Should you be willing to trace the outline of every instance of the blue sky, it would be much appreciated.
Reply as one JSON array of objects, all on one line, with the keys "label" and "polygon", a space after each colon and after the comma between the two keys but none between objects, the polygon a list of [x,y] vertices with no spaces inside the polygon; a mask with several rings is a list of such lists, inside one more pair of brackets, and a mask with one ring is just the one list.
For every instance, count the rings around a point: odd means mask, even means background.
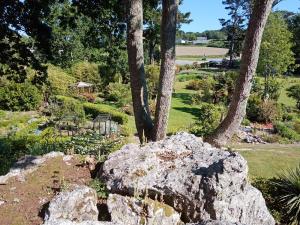
[{"label": "blue sky", "polygon": [[[227,18],[227,12],[224,8],[224,5],[222,4],[222,0],[184,0],[182,5],[180,7],[181,12],[191,12],[191,17],[193,20],[193,22],[187,25],[183,25],[181,29],[185,31],[202,32],[205,30],[220,29],[221,27],[219,22],[219,18]],[[277,10],[287,10],[295,12],[299,12],[300,4],[300,0],[284,0],[274,8]]]}]

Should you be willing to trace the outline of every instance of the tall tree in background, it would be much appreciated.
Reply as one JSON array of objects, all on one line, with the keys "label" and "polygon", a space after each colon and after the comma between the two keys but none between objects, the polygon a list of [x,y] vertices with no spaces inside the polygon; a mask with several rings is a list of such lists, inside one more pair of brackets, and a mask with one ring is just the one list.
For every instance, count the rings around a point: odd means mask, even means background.
[{"label": "tall tree in background", "polygon": [[[48,54],[50,50],[49,47],[49,40],[51,36],[50,28],[42,20],[43,16],[49,14],[49,5],[51,0],[35,2],[37,1],[23,0],[25,1],[0,1],[0,76],[4,76],[8,79],[13,80],[16,82],[23,82],[27,77],[26,68],[30,66],[37,71],[36,75],[33,80],[33,83],[40,84],[46,80],[46,68],[41,64],[42,62],[40,58],[39,58],[33,53],[38,50],[44,54]],[[35,45],[33,47],[28,40],[30,38],[35,41]]]},{"label": "tall tree in background", "polygon": [[154,140],[160,140],[165,138],[168,122],[169,112],[171,103],[171,99],[175,74],[175,43],[176,35],[177,15],[178,5],[177,0],[163,0],[163,6],[161,34],[161,56],[162,56],[159,85],[158,95],[157,102],[156,106],[155,119]]},{"label": "tall tree in background", "polygon": [[268,70],[274,71],[274,75],[283,75],[294,62],[294,58],[292,50],[293,45],[292,40],[292,34],[289,30],[286,22],[281,14],[276,12],[270,14],[264,32],[260,52],[257,71],[262,74],[264,73],[266,74]]},{"label": "tall tree in background", "polygon": [[130,74],[130,80],[134,113],[136,127],[138,132],[138,136],[141,143],[143,143],[145,137],[150,140],[152,139],[152,133],[153,125],[150,113],[148,101],[148,94],[144,66],[143,36],[143,7],[142,0],[127,0],[127,12],[128,16],[127,23],[127,43],[128,59]]},{"label": "tall tree in background", "polygon": [[214,132],[206,138],[206,140],[216,146],[220,146],[224,145],[231,139],[233,135],[238,129],[246,113],[246,108],[252,85],[253,77],[255,73],[259,56],[261,42],[265,26],[269,15],[271,11],[274,0],[258,0],[260,1],[255,1],[250,19],[243,50],[240,69],[240,73],[237,81],[227,116],[225,118]]},{"label": "tall tree in background", "polygon": [[[152,64],[156,61],[155,60],[159,62],[159,59],[158,54],[154,54],[156,53],[156,48],[160,43],[161,39],[160,34],[161,36],[161,28],[162,12],[161,5],[162,1],[160,0],[146,0],[148,1],[143,1],[144,7],[144,22],[145,28],[144,33],[145,41],[145,45],[149,58],[149,63]],[[186,13],[178,11],[177,14],[177,29],[179,30],[182,24],[188,24],[192,22],[192,19],[190,19],[190,12],[186,12]],[[179,5],[183,3],[183,0],[179,0]]]},{"label": "tall tree in background", "polygon": [[250,5],[251,1],[249,0],[223,0],[222,3],[227,6],[224,8],[229,11],[228,15],[230,16],[230,19],[226,20],[224,19],[220,19],[220,22],[227,36],[227,40],[228,42],[227,46],[229,49],[228,55],[230,56],[229,66],[233,66],[233,60],[240,55],[241,49],[242,51],[242,46],[245,35],[245,30],[246,20],[249,15],[249,10],[251,7]]}]

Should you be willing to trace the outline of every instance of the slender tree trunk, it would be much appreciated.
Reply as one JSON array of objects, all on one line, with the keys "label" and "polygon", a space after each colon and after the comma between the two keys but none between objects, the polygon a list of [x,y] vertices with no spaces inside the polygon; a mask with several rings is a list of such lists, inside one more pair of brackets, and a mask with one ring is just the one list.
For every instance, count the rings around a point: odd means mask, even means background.
[{"label": "slender tree trunk", "polygon": [[149,43],[149,61],[152,66],[154,63],[154,50],[155,46],[154,41],[151,40]]},{"label": "slender tree trunk", "polygon": [[208,136],[205,140],[216,146],[221,146],[226,144],[232,137],[234,133],[238,130],[241,123],[246,113],[246,108],[251,89],[253,77],[255,73],[259,56],[260,46],[265,25],[273,4],[274,0],[260,0],[255,2],[252,14],[250,18],[249,26],[247,32],[241,61],[240,74],[238,78],[232,100],[229,109],[228,114],[212,135]]},{"label": "slender tree trunk", "polygon": [[175,73],[175,48],[176,28],[177,20],[178,0],[162,0],[162,6],[163,12],[162,12],[161,35],[161,63],[160,78],[158,94],[155,117],[154,140],[158,141],[165,138],[167,129],[169,113],[171,102],[172,93]]},{"label": "slender tree trunk", "polygon": [[127,0],[127,13],[128,17],[127,21],[127,42],[128,58],[130,74],[130,79],[132,96],[134,113],[136,126],[140,142],[143,143],[145,137],[147,139],[152,139],[152,135],[153,125],[150,113],[148,102],[148,94],[145,75],[144,66],[143,36],[143,13],[142,0]]}]

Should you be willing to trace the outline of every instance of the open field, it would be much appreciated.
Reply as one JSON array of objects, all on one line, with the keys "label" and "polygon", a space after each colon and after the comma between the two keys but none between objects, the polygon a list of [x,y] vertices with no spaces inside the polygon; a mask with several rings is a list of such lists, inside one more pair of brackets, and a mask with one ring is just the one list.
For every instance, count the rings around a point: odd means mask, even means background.
[{"label": "open field", "polygon": [[221,48],[204,47],[190,46],[176,46],[176,56],[205,56],[223,56],[227,54],[228,50],[229,49]]}]

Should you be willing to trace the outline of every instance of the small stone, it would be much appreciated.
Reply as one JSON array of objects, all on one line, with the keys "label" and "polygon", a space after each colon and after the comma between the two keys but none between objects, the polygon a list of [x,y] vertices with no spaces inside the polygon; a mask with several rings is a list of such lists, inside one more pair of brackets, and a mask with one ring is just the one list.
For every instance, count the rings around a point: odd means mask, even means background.
[{"label": "small stone", "polygon": [[16,198],[14,198],[13,202],[15,203],[19,203],[20,201],[20,199]]},{"label": "small stone", "polygon": [[0,206],[6,203],[6,201],[2,200],[0,200]]},{"label": "small stone", "polygon": [[16,187],[12,187],[11,186],[10,191],[12,191],[16,190]]}]

